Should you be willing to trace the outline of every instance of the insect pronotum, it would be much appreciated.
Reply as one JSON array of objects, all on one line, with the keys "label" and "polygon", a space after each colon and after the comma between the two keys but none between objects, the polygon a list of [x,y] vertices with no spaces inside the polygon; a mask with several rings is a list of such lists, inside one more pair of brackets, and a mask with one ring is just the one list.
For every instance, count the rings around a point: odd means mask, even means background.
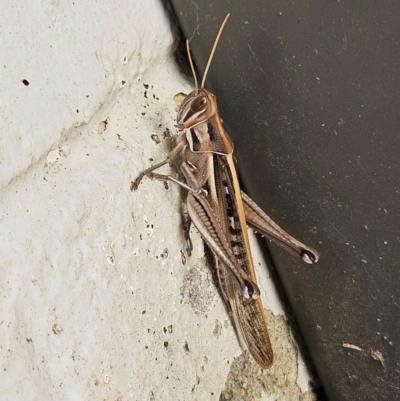
[{"label": "insect pronotum", "polygon": [[[208,70],[222,31],[229,16],[228,14],[221,25],[209,58],[200,87],[199,88],[190,53],[189,41],[186,42],[188,55],[196,87],[183,101],[177,114],[177,127],[183,131],[175,148],[167,155],[166,159],[142,171],[131,185],[131,189],[135,191],[144,176],[172,181],[187,189],[186,204],[189,218],[185,228],[185,236],[191,249],[189,232],[191,221],[195,225],[204,240],[211,249],[215,257],[215,263],[219,286],[224,299],[228,306],[235,324],[239,338],[244,341],[253,358],[264,368],[270,366],[273,361],[273,354],[253,263],[247,230],[247,225],[254,228],[257,232],[268,237],[307,263],[316,263],[319,258],[318,252],[293,238],[268,217],[256,203],[240,189],[233,154],[233,144],[220,119],[215,95],[204,87]],[[153,171],[166,164],[170,164],[178,155],[182,155],[181,170],[185,179],[185,183],[170,175],[155,174]]]}]

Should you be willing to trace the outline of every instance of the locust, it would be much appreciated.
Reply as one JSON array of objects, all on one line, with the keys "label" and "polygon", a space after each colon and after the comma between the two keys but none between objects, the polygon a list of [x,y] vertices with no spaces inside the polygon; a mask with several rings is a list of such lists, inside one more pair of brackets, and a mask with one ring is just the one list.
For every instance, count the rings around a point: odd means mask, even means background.
[{"label": "locust", "polygon": [[[185,225],[185,237],[191,250],[190,227],[192,222],[214,255],[217,282],[234,322],[239,340],[244,343],[256,362],[263,368],[269,367],[273,361],[273,352],[259,290],[249,242],[247,227],[252,227],[260,234],[270,239],[307,263],[316,263],[320,257],[316,250],[300,242],[286,232],[267,215],[240,187],[233,154],[234,146],[220,118],[215,94],[204,87],[208,70],[224,27],[230,14],[228,14],[221,25],[210,54],[200,87],[199,87],[190,52],[190,43],[186,41],[187,52],[195,83],[195,89],[182,101],[177,114],[176,127],[182,132],[176,145],[164,160],[142,171],[131,184],[131,191],[136,190],[144,176],[176,183],[187,190],[186,205],[188,217]],[[167,164],[171,165],[178,156],[183,157],[180,167],[184,180],[177,179],[172,175],[159,174],[154,171]]]}]

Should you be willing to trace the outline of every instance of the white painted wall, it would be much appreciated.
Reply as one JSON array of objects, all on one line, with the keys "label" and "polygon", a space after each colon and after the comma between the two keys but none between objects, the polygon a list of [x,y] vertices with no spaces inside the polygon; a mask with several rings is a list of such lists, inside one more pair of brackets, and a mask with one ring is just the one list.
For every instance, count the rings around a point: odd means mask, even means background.
[{"label": "white painted wall", "polygon": [[[241,354],[234,332],[203,259],[203,245],[197,234],[193,233],[195,250],[184,266],[182,256],[186,247],[181,228],[181,193],[175,185],[166,190],[162,183],[145,179],[136,193],[130,192],[130,182],[152,159],[161,160],[168,152],[170,141],[155,142],[151,136],[156,133],[160,138],[167,127],[174,136],[174,94],[190,91],[190,85],[180,76],[172,56],[173,37],[162,5],[158,0],[62,2],[33,0],[28,2],[1,2],[0,25],[0,108],[2,127],[0,138],[0,307],[0,400],[200,400],[219,399],[234,357]],[[277,314],[282,312],[279,303],[273,305],[274,291],[263,278],[264,302]],[[261,263],[260,252],[255,252],[256,265]],[[290,384],[296,391],[297,372]],[[272,326],[271,337],[281,337]],[[282,391],[287,391],[287,383],[282,383]]]}]

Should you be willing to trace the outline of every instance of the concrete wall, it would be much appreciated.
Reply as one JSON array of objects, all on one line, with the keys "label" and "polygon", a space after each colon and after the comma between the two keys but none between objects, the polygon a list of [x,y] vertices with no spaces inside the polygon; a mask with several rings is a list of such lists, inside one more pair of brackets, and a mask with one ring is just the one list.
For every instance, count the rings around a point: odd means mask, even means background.
[{"label": "concrete wall", "polygon": [[[1,61],[0,93],[2,129],[0,139],[0,264],[1,268],[0,365],[1,371],[0,398],[6,400],[199,400],[221,399],[258,399],[263,395],[264,399],[290,399],[308,388],[298,380],[297,352],[283,317],[277,315],[283,311],[271,286],[259,250],[255,252],[256,264],[261,266],[264,304],[275,313],[268,313],[277,362],[271,370],[263,371],[242,353],[205,261],[202,241],[193,229],[194,252],[190,259],[186,254],[181,225],[182,193],[175,185],[165,190],[163,183],[145,179],[136,193],[130,191],[130,182],[151,160],[162,160],[172,145],[165,130],[176,136],[174,94],[190,91],[190,85],[179,73],[172,55],[173,39],[163,5],[157,0],[64,2],[35,0],[28,2],[2,2],[0,31]],[[291,366],[282,372],[279,361],[289,357]],[[300,396],[311,400],[311,392]]]}]

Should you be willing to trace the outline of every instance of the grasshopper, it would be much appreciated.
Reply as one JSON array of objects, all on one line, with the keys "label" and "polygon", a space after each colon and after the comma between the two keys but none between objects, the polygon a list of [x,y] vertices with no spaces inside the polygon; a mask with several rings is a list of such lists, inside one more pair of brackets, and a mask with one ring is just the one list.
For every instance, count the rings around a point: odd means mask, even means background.
[{"label": "grasshopper", "polygon": [[[187,189],[186,203],[188,216],[185,232],[189,250],[192,248],[189,231],[192,222],[214,254],[218,282],[222,295],[226,302],[233,318],[239,339],[245,342],[250,353],[260,366],[264,368],[269,367],[273,361],[273,354],[250,249],[247,225],[274,241],[307,263],[316,263],[319,258],[318,252],[296,240],[281,228],[247,195],[240,188],[233,155],[233,144],[220,119],[215,95],[204,87],[206,76],[219,39],[229,15],[228,14],[220,27],[199,88],[190,53],[189,41],[185,41],[196,88],[182,101],[177,114],[177,127],[182,133],[175,148],[167,155],[166,159],[142,171],[131,185],[131,190],[136,190],[143,176],[172,181]],[[157,174],[153,171],[166,164],[172,165],[172,161],[181,153],[183,161],[180,167],[186,182],[183,182],[170,175]]]}]

